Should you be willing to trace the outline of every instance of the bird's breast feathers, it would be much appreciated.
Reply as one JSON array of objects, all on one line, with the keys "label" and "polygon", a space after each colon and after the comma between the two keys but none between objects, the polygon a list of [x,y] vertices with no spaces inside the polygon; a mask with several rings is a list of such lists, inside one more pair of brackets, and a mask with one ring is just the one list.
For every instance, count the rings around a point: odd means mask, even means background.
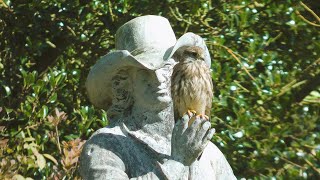
[{"label": "bird's breast feathers", "polygon": [[[171,89],[174,102],[174,106],[178,106],[183,109],[187,108],[194,108],[195,111],[200,105],[205,107],[200,107],[201,111],[204,111],[207,102],[211,104],[211,98],[213,97],[212,86],[212,82],[210,69],[209,69],[204,61],[194,61],[192,62],[184,63],[180,63],[175,66],[172,77],[172,84]],[[181,110],[181,112],[185,110]],[[203,113],[205,112],[200,112]]]}]

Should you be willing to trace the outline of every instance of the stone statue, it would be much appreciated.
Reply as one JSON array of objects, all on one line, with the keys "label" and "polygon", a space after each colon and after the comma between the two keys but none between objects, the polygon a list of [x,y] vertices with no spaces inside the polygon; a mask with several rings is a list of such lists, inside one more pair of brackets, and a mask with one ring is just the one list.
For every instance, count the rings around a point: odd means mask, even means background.
[{"label": "stone statue", "polygon": [[172,180],[185,179],[199,179],[203,180],[224,179],[236,179],[230,166],[222,153],[210,140],[215,132],[210,127],[210,123],[201,118],[196,118],[189,128],[188,124],[190,117],[185,115],[179,119],[174,120],[172,100],[170,90],[170,81],[173,68],[176,63],[173,58],[176,50],[184,46],[197,45],[199,39],[195,39],[188,36],[184,36],[176,40],[175,35],[167,19],[159,16],[148,15],[136,18],[126,23],[117,30],[116,37],[116,50],[102,57],[92,68],[88,76],[86,85],[90,101],[97,107],[105,109],[108,113],[109,125],[96,131],[84,146],[80,159],[80,174],[85,179],[136,179],[147,180],[168,179]]}]

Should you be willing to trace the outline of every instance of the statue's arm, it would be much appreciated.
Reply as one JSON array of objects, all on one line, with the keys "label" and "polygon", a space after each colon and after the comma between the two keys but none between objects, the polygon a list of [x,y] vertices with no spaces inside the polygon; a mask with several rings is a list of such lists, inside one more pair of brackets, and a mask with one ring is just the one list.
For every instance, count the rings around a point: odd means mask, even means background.
[{"label": "statue's arm", "polygon": [[210,163],[211,167],[208,166],[208,168],[214,169],[216,173],[216,179],[221,179],[236,180],[236,178],[230,165],[223,154],[218,148],[217,146],[210,142],[204,152],[202,156],[203,159],[210,160]]},{"label": "statue's arm", "polygon": [[129,179],[126,173],[125,172],[125,165],[121,159],[116,154],[111,151],[104,148],[100,143],[88,142],[87,142],[84,147],[82,151],[82,153],[80,157],[80,172],[83,179],[88,180],[113,179],[118,180],[116,179],[122,180]]},{"label": "statue's arm", "polygon": [[172,180],[184,180],[188,179],[189,173],[189,167],[184,165],[181,163],[177,161],[173,160],[169,159],[171,160],[165,160],[162,164],[160,163],[158,164],[159,170],[161,174],[161,179]]},{"label": "statue's arm", "polygon": [[93,137],[85,144],[80,157],[80,172],[83,179],[88,180],[106,180],[110,179],[115,180],[141,180],[174,179],[176,180],[181,179],[186,179],[188,172],[188,168],[179,162],[172,160],[166,160],[157,166],[155,166],[153,171],[138,177],[129,178],[129,177],[126,171],[126,166],[124,162],[120,156],[116,154],[118,147],[117,148],[118,143],[111,141],[109,143],[109,139],[98,135]]},{"label": "statue's arm", "polygon": [[211,129],[211,125],[210,122],[203,119],[199,117],[196,117],[195,121],[189,126],[190,117],[186,114],[176,123],[173,131],[172,138],[172,149],[171,155],[172,159],[176,160],[176,161],[180,162],[186,166],[190,166],[194,162],[195,162],[204,150],[215,132],[214,128]]},{"label": "statue's arm", "polygon": [[189,169],[192,163],[196,161],[196,160],[203,151],[208,143],[209,143],[215,131],[215,130],[210,128],[211,126],[209,122],[207,122],[203,119],[196,119],[189,128],[189,123],[190,117],[187,115],[185,115],[177,122],[173,131],[172,140],[172,149],[171,156],[169,160],[165,160],[163,164],[159,164],[163,179],[184,180],[190,178],[189,175],[190,174]]}]

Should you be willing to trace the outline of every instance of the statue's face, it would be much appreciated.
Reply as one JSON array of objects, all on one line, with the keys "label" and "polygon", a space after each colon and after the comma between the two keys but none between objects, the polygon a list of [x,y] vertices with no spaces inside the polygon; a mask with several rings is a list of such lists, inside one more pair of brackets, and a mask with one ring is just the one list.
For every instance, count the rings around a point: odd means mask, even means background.
[{"label": "statue's face", "polygon": [[170,93],[171,77],[173,66],[173,62],[168,62],[170,63],[166,64],[161,68],[154,71],[149,70],[145,69],[138,69],[136,72],[136,77],[134,83],[134,90],[135,102],[139,104],[136,105],[147,107],[156,107],[159,105],[167,105],[172,101]]}]

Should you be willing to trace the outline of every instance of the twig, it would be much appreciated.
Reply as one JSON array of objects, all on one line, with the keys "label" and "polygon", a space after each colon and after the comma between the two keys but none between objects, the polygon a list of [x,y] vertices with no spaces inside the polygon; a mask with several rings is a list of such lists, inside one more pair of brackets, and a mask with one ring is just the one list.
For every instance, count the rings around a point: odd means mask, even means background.
[{"label": "twig", "polygon": [[[186,23],[190,25],[192,25],[192,23],[184,19],[181,14],[180,14],[178,9],[176,7],[176,13],[174,9],[173,11],[173,8],[169,7],[170,11],[175,18],[179,21],[185,22]],[[177,16],[180,15],[180,17]]]},{"label": "twig", "polygon": [[74,31],[70,26],[66,26],[66,27],[72,34],[72,35],[76,37],[76,33]]},{"label": "twig", "polygon": [[216,29],[209,25],[207,21],[204,21],[203,17],[202,17],[200,18],[199,19],[200,23],[207,28],[209,28],[210,29],[212,34],[210,35],[215,35],[219,33]]},{"label": "twig", "polygon": [[10,135],[8,135],[12,138],[18,135],[21,131],[31,129],[40,125],[40,123],[37,123],[33,125],[30,125],[20,128],[16,133],[11,136]]},{"label": "twig", "polygon": [[2,0],[0,0],[0,2],[5,8],[9,8],[7,4]]},{"label": "twig", "polygon": [[279,158],[290,164],[300,168],[301,169],[306,169],[306,168],[289,160],[285,158],[281,157]]},{"label": "twig", "polygon": [[309,24],[313,26],[320,27],[320,24],[317,24],[312,22],[308,20],[303,16],[301,15],[299,11],[295,11],[295,12],[298,16],[299,17],[304,21]]},{"label": "twig", "polygon": [[112,22],[116,21],[115,20],[115,15],[113,14],[111,1],[109,0],[108,1],[108,7],[111,17]]},{"label": "twig", "polygon": [[319,58],[303,70],[301,74],[298,77],[282,87],[280,91],[276,96],[272,97],[265,102],[268,102],[274,100],[274,98],[279,97],[283,95],[289,91],[305,83],[306,83],[307,79],[303,76],[305,75],[303,74],[310,73],[309,70],[310,72],[313,68],[317,68],[320,63],[320,58]]},{"label": "twig", "polygon": [[315,171],[319,174],[320,174],[320,170],[315,167],[311,162],[304,158],[305,162]]},{"label": "twig", "polygon": [[281,88],[280,93],[275,96],[279,97],[281,96],[292,89],[299,87],[301,85],[305,84],[307,80],[305,80],[298,82],[295,80],[292,81],[288,84],[284,86],[286,87]]},{"label": "twig", "polygon": [[250,73],[247,69],[241,62],[239,59],[231,49],[225,46],[217,44],[212,44],[215,45],[222,47],[226,49],[228,53],[230,53],[235,60],[236,58],[236,61],[240,64],[242,68],[253,81],[257,81],[255,79]]},{"label": "twig", "polygon": [[[2,4],[3,6],[11,12],[13,12],[13,10],[2,0],[0,0],[0,5]],[[0,7],[1,7],[2,6],[0,6]]]},{"label": "twig", "polygon": [[311,9],[301,1],[299,2],[300,4],[301,5],[308,11],[320,22],[320,17],[315,13],[313,13],[315,12]]},{"label": "twig", "polygon": [[282,36],[283,32],[280,32],[276,37],[272,38],[271,38],[264,44],[267,46],[269,46],[271,42],[272,44],[274,42]]},{"label": "twig", "polygon": [[57,144],[60,154],[62,154],[61,145],[60,146],[59,134],[58,127],[56,124],[55,128],[56,132]]},{"label": "twig", "polygon": [[320,65],[320,58],[319,58],[316,60],[302,71],[302,74],[309,72],[312,68],[318,68]]},{"label": "twig", "polygon": [[[303,9],[304,8],[314,16],[319,23],[320,21],[320,17],[311,9],[305,4],[301,1],[299,2],[302,7],[303,5]],[[314,23],[305,18],[303,15],[301,15],[299,11],[295,11],[295,12],[298,16],[299,17],[304,21],[309,24],[313,26],[320,27],[320,24]]]},{"label": "twig", "polygon": [[248,93],[251,92],[249,90],[242,86],[239,82],[235,80],[234,83],[238,86],[243,90]]},{"label": "twig", "polygon": [[191,25],[187,23],[186,26],[185,31],[184,29],[184,34],[188,32],[190,26]]}]

